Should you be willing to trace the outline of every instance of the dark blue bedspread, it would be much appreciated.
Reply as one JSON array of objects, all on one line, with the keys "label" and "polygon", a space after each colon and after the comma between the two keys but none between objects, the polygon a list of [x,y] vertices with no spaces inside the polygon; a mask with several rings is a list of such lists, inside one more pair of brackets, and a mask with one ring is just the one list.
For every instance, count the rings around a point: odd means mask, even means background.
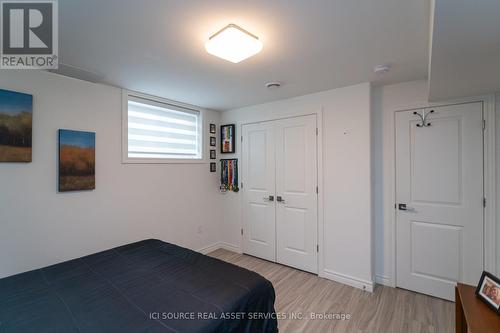
[{"label": "dark blue bedspread", "polygon": [[65,332],[121,332],[277,332],[277,322],[274,309],[275,292],[271,283],[256,273],[184,248],[157,240],[145,240],[40,269],[0,279],[0,332]]}]

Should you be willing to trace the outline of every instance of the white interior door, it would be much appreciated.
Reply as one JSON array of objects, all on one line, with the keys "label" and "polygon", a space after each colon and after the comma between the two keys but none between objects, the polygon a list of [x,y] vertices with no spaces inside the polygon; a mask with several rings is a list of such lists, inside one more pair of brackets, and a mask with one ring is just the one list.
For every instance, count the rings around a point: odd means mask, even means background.
[{"label": "white interior door", "polygon": [[243,248],[245,253],[272,261],[276,260],[275,223],[275,153],[274,124],[270,122],[256,123],[242,126],[242,158],[243,206],[242,218],[243,222]]},{"label": "white interior door", "polygon": [[316,115],[306,116],[281,120],[276,122],[276,227],[277,251],[277,262],[311,272],[317,273],[317,152]]},{"label": "white interior door", "polygon": [[454,300],[454,287],[457,281],[476,285],[483,269],[483,128],[482,103],[470,103],[429,109],[414,110],[421,114],[425,112],[430,126],[416,127],[423,122],[413,111],[396,112],[396,187],[397,215],[396,219],[397,241],[397,286],[450,300]]}]

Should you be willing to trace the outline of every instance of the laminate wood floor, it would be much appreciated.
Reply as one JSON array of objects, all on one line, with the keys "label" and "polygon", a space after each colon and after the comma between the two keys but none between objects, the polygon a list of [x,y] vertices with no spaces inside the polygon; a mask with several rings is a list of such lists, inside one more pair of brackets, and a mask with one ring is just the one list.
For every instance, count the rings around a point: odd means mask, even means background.
[{"label": "laminate wood floor", "polygon": [[[374,292],[370,293],[332,281],[324,279],[312,274],[247,255],[238,254],[220,248],[208,255],[240,266],[259,273],[273,283],[276,293],[275,309],[277,313],[284,313],[289,316],[293,313],[302,315],[304,319],[278,319],[279,331],[287,333],[292,332],[375,332],[431,332],[444,333],[454,331],[454,303],[425,295],[401,289],[382,286],[377,286]],[[323,320],[311,318],[311,313],[320,314],[348,314],[352,317],[348,320]]]}]

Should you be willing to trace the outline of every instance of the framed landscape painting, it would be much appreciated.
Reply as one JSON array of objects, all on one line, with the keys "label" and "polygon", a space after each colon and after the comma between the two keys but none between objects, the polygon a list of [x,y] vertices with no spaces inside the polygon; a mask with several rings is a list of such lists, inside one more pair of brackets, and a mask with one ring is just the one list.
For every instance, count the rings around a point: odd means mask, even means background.
[{"label": "framed landscape painting", "polygon": [[95,133],[60,129],[59,134],[59,192],[93,190],[95,189]]},{"label": "framed landscape painting", "polygon": [[33,99],[32,95],[11,91],[0,89],[0,162],[31,162],[32,158],[32,104]]}]

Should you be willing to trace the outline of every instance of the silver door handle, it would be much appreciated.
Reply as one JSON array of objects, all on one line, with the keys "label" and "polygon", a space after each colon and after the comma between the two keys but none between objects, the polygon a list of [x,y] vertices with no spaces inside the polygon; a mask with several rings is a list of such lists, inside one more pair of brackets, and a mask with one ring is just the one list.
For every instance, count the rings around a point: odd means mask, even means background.
[{"label": "silver door handle", "polygon": [[277,202],[281,203],[285,203],[285,201],[281,196],[277,196],[277,199],[276,197]]},{"label": "silver door handle", "polygon": [[272,195],[267,196],[269,197],[264,197],[263,199],[264,201],[268,201],[273,202],[274,200],[274,196]]}]

